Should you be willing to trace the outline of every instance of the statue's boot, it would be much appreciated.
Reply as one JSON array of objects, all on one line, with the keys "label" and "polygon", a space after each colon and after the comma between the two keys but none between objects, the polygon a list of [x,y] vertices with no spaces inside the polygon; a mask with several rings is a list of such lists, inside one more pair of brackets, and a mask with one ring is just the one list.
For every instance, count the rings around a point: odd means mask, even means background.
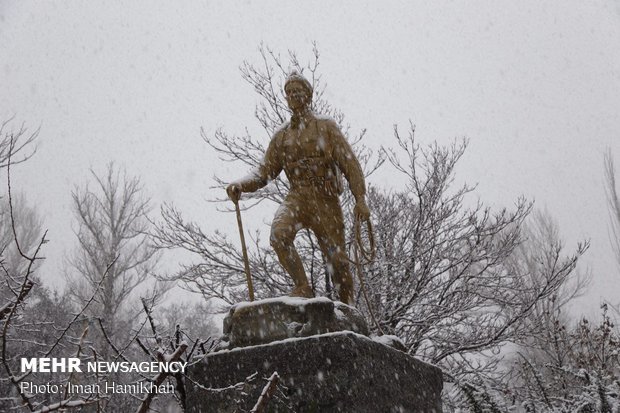
[{"label": "statue's boot", "polygon": [[345,282],[340,286],[339,293],[340,301],[348,305],[353,305],[354,303],[353,286]]},{"label": "statue's boot", "polygon": [[314,293],[309,285],[305,284],[306,285],[299,285],[295,287],[289,295],[289,296],[294,297],[314,298]]}]

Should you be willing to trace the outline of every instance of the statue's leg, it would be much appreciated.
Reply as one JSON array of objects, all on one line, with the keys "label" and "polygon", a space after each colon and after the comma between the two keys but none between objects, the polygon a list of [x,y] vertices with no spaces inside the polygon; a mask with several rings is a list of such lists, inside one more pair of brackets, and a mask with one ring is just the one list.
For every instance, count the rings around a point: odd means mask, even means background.
[{"label": "statue's leg", "polygon": [[312,228],[316,235],[329,270],[333,277],[334,285],[335,289],[339,294],[340,301],[347,304],[353,304],[354,293],[353,288],[353,282],[349,267],[349,262],[345,250],[345,233],[344,222],[341,208],[337,199],[333,200],[329,199],[324,202],[320,208],[319,212],[313,222]]},{"label": "statue's leg", "polygon": [[310,288],[301,260],[294,246],[294,240],[297,233],[303,226],[301,222],[301,211],[294,202],[287,198],[281,205],[277,211],[272,223],[271,229],[270,242],[276,253],[280,263],[292,278],[295,284],[295,288],[290,296],[311,297],[315,296]]}]

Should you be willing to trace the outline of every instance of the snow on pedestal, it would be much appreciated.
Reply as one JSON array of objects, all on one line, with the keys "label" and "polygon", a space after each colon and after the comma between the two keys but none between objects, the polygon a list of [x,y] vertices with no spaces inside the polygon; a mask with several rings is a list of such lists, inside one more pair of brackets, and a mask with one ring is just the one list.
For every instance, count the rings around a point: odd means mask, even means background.
[{"label": "snow on pedestal", "polygon": [[226,412],[249,411],[259,398],[268,378],[276,371],[279,377],[278,389],[268,405],[267,412],[441,412],[442,375],[438,368],[422,362],[394,348],[397,338],[376,340],[367,337],[367,326],[360,314],[352,307],[323,298],[303,299],[286,297],[249,303],[240,303],[233,307],[224,323],[224,328],[229,340],[228,347],[209,355],[189,369],[187,385],[187,412]]}]

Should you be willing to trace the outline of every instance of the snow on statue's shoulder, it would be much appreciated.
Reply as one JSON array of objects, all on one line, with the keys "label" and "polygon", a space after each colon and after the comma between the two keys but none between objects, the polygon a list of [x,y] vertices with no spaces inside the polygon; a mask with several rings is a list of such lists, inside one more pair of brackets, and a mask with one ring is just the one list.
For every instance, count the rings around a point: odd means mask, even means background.
[{"label": "snow on statue's shoulder", "polygon": [[337,123],[331,116],[323,114],[320,114],[314,113],[315,118],[319,120],[330,121],[336,123]]},{"label": "snow on statue's shoulder", "polygon": [[287,121],[278,126],[274,131],[273,137],[274,136],[275,136],[282,132],[286,131],[289,127],[291,122]]}]

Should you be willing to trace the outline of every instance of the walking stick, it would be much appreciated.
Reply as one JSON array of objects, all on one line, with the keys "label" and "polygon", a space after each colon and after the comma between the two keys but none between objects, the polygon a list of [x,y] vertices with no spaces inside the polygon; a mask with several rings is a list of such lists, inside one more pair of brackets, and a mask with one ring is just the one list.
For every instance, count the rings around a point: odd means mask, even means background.
[{"label": "walking stick", "polygon": [[244,263],[244,267],[249,291],[249,295],[250,301],[254,301],[254,293],[249,264],[249,262],[245,240],[240,210],[238,200],[237,201],[233,201],[235,205],[237,221],[238,225],[241,243]]}]

